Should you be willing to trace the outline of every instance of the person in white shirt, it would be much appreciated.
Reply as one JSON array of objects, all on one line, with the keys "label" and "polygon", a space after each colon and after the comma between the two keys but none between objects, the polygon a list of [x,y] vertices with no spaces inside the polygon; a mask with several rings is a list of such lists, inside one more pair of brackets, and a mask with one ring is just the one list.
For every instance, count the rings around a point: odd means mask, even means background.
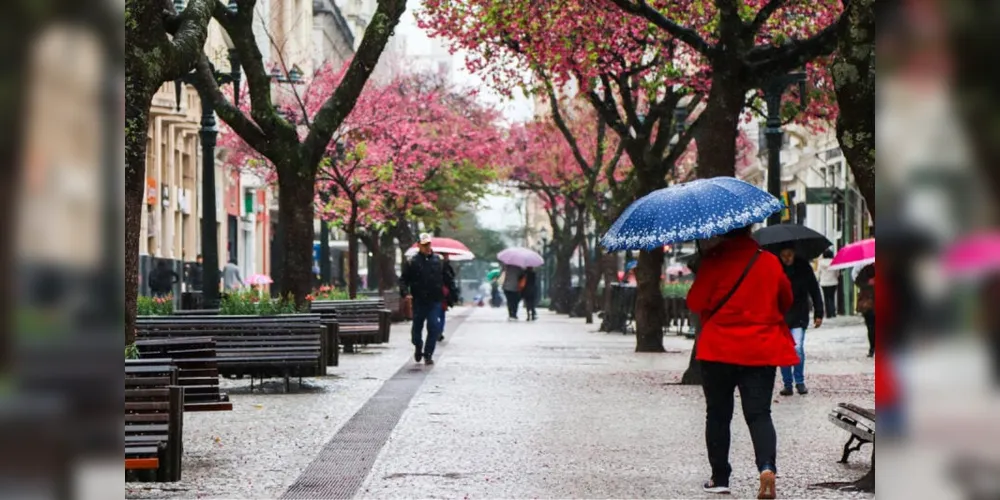
[{"label": "person in white shirt", "polygon": [[822,258],[818,260],[817,272],[820,286],[822,290],[824,298],[826,314],[828,318],[836,317],[837,311],[837,295],[840,275],[839,271],[829,269],[834,256],[833,251],[828,249],[823,253]]}]

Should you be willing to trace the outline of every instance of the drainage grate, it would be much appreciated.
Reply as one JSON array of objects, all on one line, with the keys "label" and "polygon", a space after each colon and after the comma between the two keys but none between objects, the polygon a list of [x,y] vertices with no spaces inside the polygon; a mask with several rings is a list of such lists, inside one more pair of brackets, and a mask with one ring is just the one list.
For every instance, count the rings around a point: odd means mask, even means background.
[{"label": "drainage grate", "polygon": [[[383,385],[375,395],[344,425],[282,497],[284,499],[352,499],[366,479],[378,455],[424,380],[429,370],[417,368],[408,363]],[[450,338],[469,314],[461,314],[449,319],[445,336]]]}]

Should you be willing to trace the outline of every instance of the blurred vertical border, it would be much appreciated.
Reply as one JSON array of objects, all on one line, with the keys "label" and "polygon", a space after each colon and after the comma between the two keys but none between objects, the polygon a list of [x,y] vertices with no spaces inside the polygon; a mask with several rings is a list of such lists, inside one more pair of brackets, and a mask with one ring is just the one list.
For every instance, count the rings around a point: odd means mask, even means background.
[{"label": "blurred vertical border", "polygon": [[2,204],[2,309],[4,324],[0,348],[0,498],[116,498],[120,496],[123,407],[122,357],[123,315],[123,103],[124,3],[119,0],[8,0],[0,24],[0,96],[3,125],[0,151],[5,177],[0,184]]}]

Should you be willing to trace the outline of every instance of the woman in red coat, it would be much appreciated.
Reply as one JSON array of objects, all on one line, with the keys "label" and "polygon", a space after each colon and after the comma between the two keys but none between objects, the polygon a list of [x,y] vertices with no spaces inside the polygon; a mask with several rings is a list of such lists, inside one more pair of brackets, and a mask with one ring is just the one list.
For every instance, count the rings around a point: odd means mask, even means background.
[{"label": "woman in red coat", "polygon": [[758,498],[769,499],[776,498],[775,486],[777,437],[771,416],[771,406],[778,367],[795,365],[800,361],[784,316],[794,301],[791,286],[777,257],[762,250],[752,238],[750,227],[699,243],[700,267],[687,299],[689,309],[700,317],[702,329],[697,345],[697,359],[701,362],[704,391],[707,403],[706,438],[713,478],[705,485],[705,491],[723,494],[730,494],[729,481],[732,470],[729,461],[731,433],[730,426],[734,410],[734,392],[739,387],[745,419],[753,441],[760,478]]}]

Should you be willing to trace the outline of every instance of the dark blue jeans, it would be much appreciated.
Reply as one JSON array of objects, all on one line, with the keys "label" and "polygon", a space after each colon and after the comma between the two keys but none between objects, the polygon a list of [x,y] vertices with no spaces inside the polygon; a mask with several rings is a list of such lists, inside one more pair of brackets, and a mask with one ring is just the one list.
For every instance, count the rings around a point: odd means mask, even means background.
[{"label": "dark blue jeans", "polygon": [[440,326],[439,330],[442,335],[446,326],[446,311],[447,309],[445,303],[440,303],[439,318]]},{"label": "dark blue jeans", "polygon": [[[413,305],[412,342],[415,347],[422,347],[424,355],[428,357],[433,357],[437,342],[442,332],[441,317],[441,301],[420,301],[414,300]],[[426,343],[424,342],[423,331],[425,322],[427,326],[427,332]]]}]

